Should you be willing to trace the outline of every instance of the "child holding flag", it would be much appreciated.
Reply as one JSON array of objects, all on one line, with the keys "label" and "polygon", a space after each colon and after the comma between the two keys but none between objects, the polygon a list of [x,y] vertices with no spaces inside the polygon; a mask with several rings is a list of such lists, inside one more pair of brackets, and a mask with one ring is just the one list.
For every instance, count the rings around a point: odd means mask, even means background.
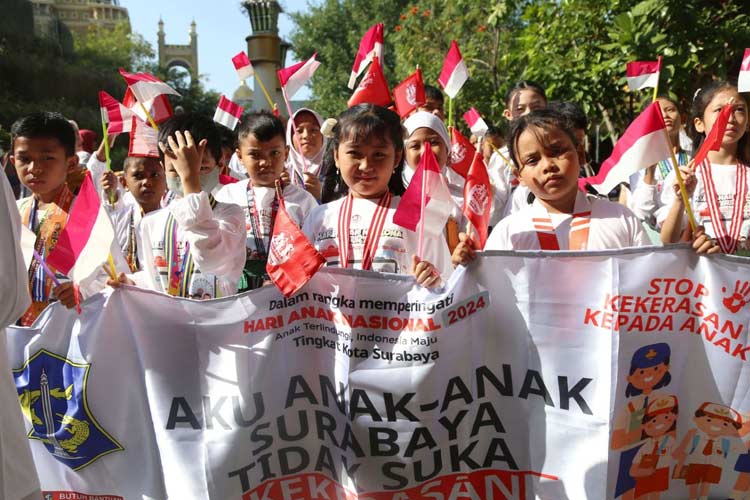
[{"label": "child holding flag", "polygon": [[[694,98],[691,115],[693,144],[693,151],[698,152],[718,118],[723,106],[731,103],[733,107],[723,137],[716,140],[721,143],[717,151],[709,151],[705,160],[699,165],[689,165],[681,168],[688,193],[691,197],[690,204],[699,225],[704,224],[708,235],[718,240],[722,252],[743,255],[750,255],[748,240],[750,233],[750,205],[748,201],[748,133],[747,102],[738,92],[736,87],[726,82],[714,82],[703,89],[699,89]],[[671,172],[665,183],[675,188],[663,190],[662,199],[664,207],[657,215],[657,220],[661,225],[661,238],[664,243],[678,242],[686,225],[684,216],[685,206],[680,195],[674,172]]]},{"label": "child holding flag", "polygon": [[[75,134],[73,126],[59,113],[42,112],[29,115],[16,121],[11,128],[11,145],[13,154],[9,157],[22,183],[32,191],[32,196],[19,200],[17,204],[23,222],[36,236],[34,249],[42,260],[32,259],[29,271],[29,284],[33,302],[18,322],[22,326],[30,326],[46,306],[55,299],[70,309],[87,296],[103,288],[105,274],[95,274],[80,283],[80,298],[76,285],[71,281],[59,283],[59,278],[66,278],[60,274],[54,278],[45,270],[46,260],[56,245],[67,222],[74,198],[66,183],[67,173],[78,166],[78,158],[75,153]],[[115,255],[116,264],[121,265],[121,260]]]},{"label": "child holding flag", "polygon": [[[535,196],[534,202],[502,220],[492,233],[485,246],[485,250],[604,250],[649,245],[648,238],[639,221],[628,208],[610,201],[585,194],[577,188],[580,166],[575,134],[567,118],[554,110],[538,110],[513,121],[509,136],[509,152],[516,166],[513,173]],[[464,264],[473,259],[474,244],[462,233],[462,241],[453,253],[453,263]],[[693,245],[697,252],[715,252],[713,245],[703,233],[698,233]]]},{"label": "child holding flag", "polygon": [[128,276],[120,274],[116,283],[111,280],[108,284],[116,287],[121,283],[132,284],[177,296],[193,298],[213,298],[235,294],[245,261],[245,243],[246,233],[242,209],[237,205],[217,202],[210,193],[218,184],[218,165],[221,158],[220,138],[214,122],[210,118],[197,114],[188,113],[174,116],[159,126],[159,145],[172,199],[167,207],[156,211],[143,218],[140,225],[140,249],[138,255],[141,271]]},{"label": "child holding flag", "polygon": [[338,181],[331,188],[345,197],[315,208],[307,218],[303,227],[304,233],[327,260],[329,265],[402,274],[413,274],[420,285],[430,287],[439,285],[442,276],[447,278],[452,269],[447,245],[441,237],[424,242],[424,255],[417,257],[418,234],[394,224],[393,217],[404,190],[401,179],[403,164],[403,129],[396,113],[374,105],[362,104],[351,107],[340,116],[333,130],[333,148]]},{"label": "child holding flag", "polygon": [[[275,184],[283,174],[289,147],[285,142],[284,127],[280,119],[268,111],[251,112],[245,116],[238,131],[238,147],[236,151],[237,156],[249,175],[249,179],[226,186],[217,193],[217,200],[242,207],[247,231],[246,248],[246,260],[242,278],[238,286],[239,292],[260,288],[268,278],[266,269],[271,235],[279,206],[279,201],[276,195]],[[312,195],[297,185],[290,183],[283,188],[283,195],[287,212],[297,225],[301,225],[310,211],[318,205]]]},{"label": "child holding flag", "polygon": [[[664,184],[666,179],[673,168],[671,159],[666,159],[641,171],[631,177],[631,190],[632,194],[629,200],[629,207],[640,219],[645,221],[652,226],[655,226],[655,213],[662,207],[661,198]],[[682,128],[681,114],[678,103],[668,96],[662,95],[657,97],[657,101],[661,109],[665,125],[679,165],[684,166],[688,164],[689,156],[680,146],[680,132]]]},{"label": "child holding flag", "polygon": [[[450,144],[450,136],[443,122],[437,115],[423,111],[417,111],[404,121],[407,136],[404,142],[405,148],[405,164],[402,173],[404,188],[408,187],[419,164],[425,147],[431,147],[446,180],[454,202],[454,206],[445,228],[445,235],[449,249],[453,249],[458,243],[458,236],[459,228],[465,224],[460,209],[463,203],[464,179],[448,167]],[[474,153],[471,151],[466,154]]]}]

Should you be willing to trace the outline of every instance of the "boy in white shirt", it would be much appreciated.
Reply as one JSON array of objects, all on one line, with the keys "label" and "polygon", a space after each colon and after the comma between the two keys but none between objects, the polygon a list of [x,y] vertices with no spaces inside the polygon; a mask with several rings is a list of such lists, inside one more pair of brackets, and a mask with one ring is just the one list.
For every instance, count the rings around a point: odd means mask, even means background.
[{"label": "boy in white shirt", "polygon": [[[236,151],[237,156],[249,176],[247,180],[224,186],[216,195],[217,200],[237,205],[243,209],[247,235],[246,242],[246,261],[238,288],[239,292],[259,288],[269,279],[265,269],[268,255],[269,244],[278,207],[275,185],[285,171],[285,162],[289,153],[289,146],[285,142],[284,126],[279,118],[265,111],[251,112],[245,116],[238,131],[238,147]],[[295,223],[301,226],[309,212],[318,205],[315,198],[305,190],[294,184],[288,182],[282,191],[287,212]]]},{"label": "boy in white shirt", "polygon": [[245,260],[244,245],[246,234],[242,210],[236,205],[217,202],[210,193],[218,183],[218,166],[221,156],[220,143],[216,125],[211,119],[197,114],[187,113],[175,116],[160,125],[159,138],[167,183],[173,196],[169,205],[144,217],[140,224],[140,248],[138,254],[141,271],[127,277],[121,274],[118,281],[156,290],[175,296],[203,299],[235,294]]}]

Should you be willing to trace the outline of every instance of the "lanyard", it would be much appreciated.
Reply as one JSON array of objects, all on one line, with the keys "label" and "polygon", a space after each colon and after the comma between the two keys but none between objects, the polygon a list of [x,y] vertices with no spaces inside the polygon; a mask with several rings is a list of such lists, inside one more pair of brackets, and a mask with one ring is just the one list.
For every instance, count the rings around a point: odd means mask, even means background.
[{"label": "lanyard", "polygon": [[[270,233],[272,232],[278,210],[279,204],[278,196],[274,195],[274,199],[272,203],[272,210],[269,234],[269,241],[267,245],[263,236],[263,226],[260,217],[260,211],[257,207],[255,197],[252,181],[248,180],[246,193],[248,209],[250,218],[251,229],[255,243],[255,248],[258,255],[258,260],[265,260],[268,255],[268,250],[270,246]],[[251,257],[248,254],[248,259]]]},{"label": "lanyard", "polygon": [[[391,196],[390,192],[386,192],[379,200],[373,217],[370,222],[365,240],[361,264],[361,269],[366,270],[370,269],[378,246],[391,200]],[[338,230],[339,262],[340,267],[344,268],[348,267],[352,252],[350,237],[350,227],[353,203],[354,201],[353,197],[350,193],[345,199],[339,211]]]},{"label": "lanyard", "polygon": [[711,171],[710,161],[706,159],[698,168],[704,188],[706,200],[709,211],[709,217],[715,232],[716,238],[722,252],[729,254],[735,253],[740,238],[747,192],[747,167],[741,163],[737,163],[734,194],[734,200],[728,233],[722,217],[715,185]]}]

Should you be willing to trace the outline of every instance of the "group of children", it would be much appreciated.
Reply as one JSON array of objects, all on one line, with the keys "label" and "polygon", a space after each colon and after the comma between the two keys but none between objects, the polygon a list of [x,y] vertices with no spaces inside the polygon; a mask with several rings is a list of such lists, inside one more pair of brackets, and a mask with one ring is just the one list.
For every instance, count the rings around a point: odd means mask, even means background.
[{"label": "group of children", "polygon": [[[578,178],[591,172],[583,145],[587,120],[580,107],[568,102],[549,102],[542,86],[521,81],[507,92],[505,116],[510,121],[506,147],[492,137],[482,141],[492,185],[492,233],[483,249],[462,228],[467,227],[461,211],[464,179],[450,168],[451,136],[443,120],[442,94],[428,87],[426,104],[404,120],[389,109],[363,103],[348,109],[332,122],[303,107],[286,124],[269,112],[250,112],[242,118],[232,155],[231,137],[208,117],[185,112],[159,125],[160,158],[127,157],[119,180],[103,163],[103,147],[89,157],[88,166],[110,213],[123,257],[116,279],[98,278],[83,289],[63,279],[56,286],[35,258],[28,269],[33,302],[19,323],[29,326],[50,300],[56,299],[70,307],[98,288],[128,283],[177,296],[203,299],[220,297],[258,288],[269,283],[266,267],[272,230],[279,206],[277,183],[281,182],[286,209],[330,266],[414,275],[418,284],[433,288],[445,282],[454,266],[469,263],[478,250],[598,250],[650,245],[643,223],[657,227],[665,244],[691,240],[697,253],[745,252],[750,228],[750,208],[747,204],[747,104],[732,85],[719,81],[696,93],[689,128],[697,151],[724,104],[731,102],[735,106],[719,151],[711,151],[703,165],[689,163],[689,152],[680,148],[681,119],[677,103],[666,97],[658,98],[700,226],[693,232],[684,219],[685,208],[670,163],[661,162],[635,175],[628,207],[579,190]],[[11,128],[11,161],[20,180],[33,194],[17,202],[24,224],[36,234],[35,248],[43,261],[54,248],[75,198],[65,176],[78,167],[73,126],[58,113],[39,113],[19,119]],[[422,255],[418,255],[418,234],[393,223],[394,212],[427,147],[435,155],[455,206],[444,228],[425,232]]]}]

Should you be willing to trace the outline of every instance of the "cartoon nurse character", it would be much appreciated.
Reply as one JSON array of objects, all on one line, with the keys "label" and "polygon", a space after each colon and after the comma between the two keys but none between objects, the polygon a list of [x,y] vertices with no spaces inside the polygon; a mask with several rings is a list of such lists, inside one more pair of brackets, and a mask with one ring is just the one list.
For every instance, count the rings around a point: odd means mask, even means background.
[{"label": "cartoon nurse character", "polygon": [[630,471],[631,477],[635,478],[635,499],[659,500],[661,492],[669,490],[671,455],[671,451],[675,444],[676,424],[678,416],[678,401],[676,396],[668,395],[651,401],[646,408],[642,423],[642,437],[645,439],[635,456]]},{"label": "cartoon nurse character", "polygon": [[723,468],[730,452],[740,449],[733,442],[739,438],[743,423],[742,416],[730,407],[718,403],[704,402],[695,413],[693,420],[695,427],[688,431],[672,454],[677,462],[674,475],[677,479],[684,479],[689,491],[689,499],[695,500],[708,498],[712,485],[720,483]]},{"label": "cartoon nurse character", "polygon": [[669,369],[671,349],[667,343],[658,343],[640,347],[633,355],[629,372],[627,378],[628,384],[624,395],[630,399],[625,407],[620,412],[614,423],[610,446],[614,450],[625,449],[621,452],[615,491],[615,496],[628,500],[635,498],[636,479],[631,475],[631,468],[635,457],[642,445],[643,437],[643,420],[649,403],[664,396],[653,391],[669,384],[671,380]]}]

